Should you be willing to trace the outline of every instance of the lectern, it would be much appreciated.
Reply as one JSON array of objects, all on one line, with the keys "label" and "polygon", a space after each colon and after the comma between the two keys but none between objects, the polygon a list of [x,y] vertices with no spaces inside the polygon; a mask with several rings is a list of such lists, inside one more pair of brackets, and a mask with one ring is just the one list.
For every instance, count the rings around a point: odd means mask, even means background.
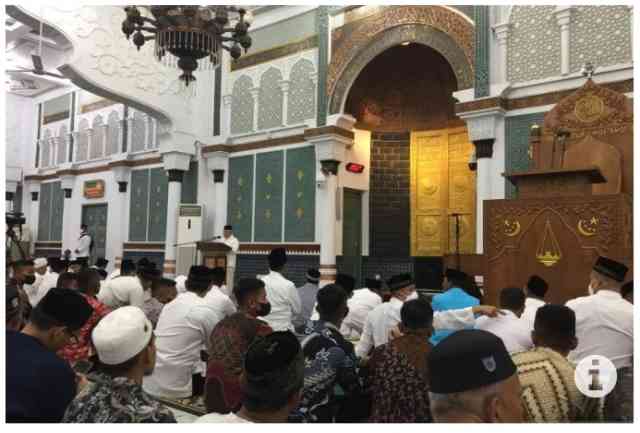
[{"label": "lectern", "polygon": [[218,242],[206,241],[202,241],[197,243],[197,249],[200,253],[202,257],[202,264],[207,267],[211,268],[222,267],[226,272],[227,265],[226,254],[232,249],[224,243]]}]

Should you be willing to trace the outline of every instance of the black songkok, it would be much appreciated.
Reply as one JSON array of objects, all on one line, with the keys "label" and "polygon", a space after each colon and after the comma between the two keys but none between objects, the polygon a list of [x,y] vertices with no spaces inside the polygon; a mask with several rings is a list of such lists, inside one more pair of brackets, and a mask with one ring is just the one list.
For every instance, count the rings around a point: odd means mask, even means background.
[{"label": "black songkok", "polygon": [[287,260],[286,250],[283,248],[274,248],[270,253],[268,257],[269,265],[270,269],[278,269],[286,264]]},{"label": "black songkok", "polygon": [[347,274],[340,273],[336,275],[335,285],[336,284],[340,286],[345,290],[345,292],[348,294],[352,293],[355,288],[355,280],[352,276]]},{"label": "black songkok", "polygon": [[527,284],[527,288],[530,292],[539,297],[542,298],[544,297],[548,289],[548,285],[546,281],[537,275],[532,275]]},{"label": "black songkok", "polygon": [[80,329],[91,316],[93,313],[93,309],[82,295],[73,290],[60,288],[51,288],[38,304],[35,308],[40,310],[45,314],[63,324],[73,330]]},{"label": "black songkok", "polygon": [[248,393],[255,391],[267,392],[271,389],[279,393],[283,389],[291,389],[296,386],[301,386],[304,375],[304,367],[303,356],[300,344],[294,334],[289,331],[274,332],[263,338],[257,339],[249,348],[245,357],[244,366]]},{"label": "black songkok", "polygon": [[109,262],[107,259],[101,257],[96,260],[96,267],[102,268],[107,266]]},{"label": "black songkok", "polygon": [[429,386],[431,392],[442,394],[457,393],[476,389],[503,381],[515,374],[517,369],[503,343],[501,339],[493,334],[482,330],[471,329],[457,331],[442,341],[432,349],[428,361]]},{"label": "black songkok", "polygon": [[448,268],[447,270],[446,268],[445,274],[446,278],[450,281],[461,282],[468,278],[469,278],[467,274],[466,273],[452,268]]},{"label": "black songkok", "polygon": [[628,270],[628,267],[621,263],[611,259],[601,256],[597,260],[593,268],[597,272],[619,282],[623,282],[626,274]]},{"label": "black songkok", "polygon": [[366,278],[365,281],[365,286],[370,289],[379,290],[382,286],[382,281],[377,279]]},{"label": "black songkok", "polygon": [[387,284],[391,292],[394,292],[402,289],[414,283],[414,281],[411,274],[407,273],[405,274],[398,274],[393,276],[388,280]]}]

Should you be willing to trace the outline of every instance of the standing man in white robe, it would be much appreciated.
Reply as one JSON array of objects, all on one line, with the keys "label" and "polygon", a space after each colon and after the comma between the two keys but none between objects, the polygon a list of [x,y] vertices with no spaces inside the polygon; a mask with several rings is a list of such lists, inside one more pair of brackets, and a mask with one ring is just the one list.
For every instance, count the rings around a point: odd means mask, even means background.
[{"label": "standing man in white robe", "polygon": [[225,244],[232,250],[227,252],[226,257],[227,264],[226,273],[226,289],[230,295],[233,291],[233,288],[236,264],[236,258],[239,247],[239,241],[233,234],[233,230],[231,225],[224,225],[223,239],[219,241]]},{"label": "standing man in white robe", "polygon": [[90,255],[91,251],[92,239],[87,230],[88,228],[86,224],[81,224],[81,232],[75,250],[74,249],[75,258],[83,268],[88,267]]},{"label": "standing man in white robe", "polygon": [[282,273],[287,261],[286,250],[283,248],[275,248],[270,253],[268,257],[270,271],[269,274],[259,277],[265,284],[266,295],[271,305],[271,313],[263,318],[274,331],[294,331],[293,318],[301,315],[302,307],[300,298],[294,283],[283,276]]}]

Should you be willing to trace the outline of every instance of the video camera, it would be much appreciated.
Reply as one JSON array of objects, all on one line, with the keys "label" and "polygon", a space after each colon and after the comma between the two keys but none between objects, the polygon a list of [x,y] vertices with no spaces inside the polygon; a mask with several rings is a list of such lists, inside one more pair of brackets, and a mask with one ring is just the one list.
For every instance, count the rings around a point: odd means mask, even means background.
[{"label": "video camera", "polygon": [[6,218],[6,223],[8,228],[11,229],[16,226],[20,226],[26,223],[26,219],[24,217],[22,212],[6,212],[5,216]]}]

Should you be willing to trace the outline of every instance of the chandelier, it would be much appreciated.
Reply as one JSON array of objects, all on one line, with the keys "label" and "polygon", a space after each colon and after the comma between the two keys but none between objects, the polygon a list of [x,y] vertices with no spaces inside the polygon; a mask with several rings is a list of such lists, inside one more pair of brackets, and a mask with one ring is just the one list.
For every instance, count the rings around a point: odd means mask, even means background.
[{"label": "chandelier", "polygon": [[[149,40],[155,40],[155,55],[159,61],[168,66],[177,67],[183,71],[179,78],[187,86],[196,79],[192,73],[197,69],[212,69],[219,65],[222,55],[222,49],[228,50],[234,60],[240,57],[244,48],[245,54],[253,42],[248,34],[250,24],[245,9],[232,6],[211,6],[183,5],[181,6],[138,6],[142,9],[146,9],[153,17],[144,16],[136,6],[125,6],[126,18],[122,24],[122,30],[128,40],[130,36],[138,50]],[[238,16],[234,27],[229,26],[231,13]]]}]

